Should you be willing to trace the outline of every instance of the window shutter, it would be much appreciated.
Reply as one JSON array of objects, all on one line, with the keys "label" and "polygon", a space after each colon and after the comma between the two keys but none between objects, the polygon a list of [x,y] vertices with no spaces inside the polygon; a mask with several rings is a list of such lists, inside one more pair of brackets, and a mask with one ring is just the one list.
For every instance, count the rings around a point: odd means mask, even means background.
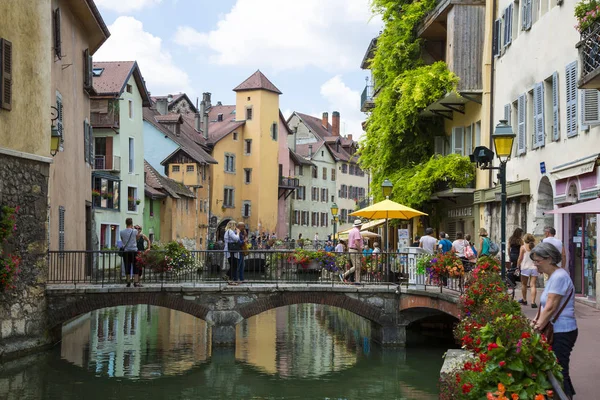
[{"label": "window shutter", "polygon": [[559,101],[559,96],[558,75],[555,71],[552,76],[552,86],[553,108],[553,140],[557,142],[560,138],[560,124]]},{"label": "window shutter", "polygon": [[62,59],[61,42],[61,12],[59,7],[54,12],[54,48],[55,54],[58,59]]},{"label": "window shutter", "polygon": [[465,132],[464,155],[468,156],[468,155],[472,154],[473,149],[472,142],[472,131],[473,127],[470,125],[465,128]]},{"label": "window shutter", "polygon": [[12,43],[5,39],[0,39],[0,78],[1,76],[0,85],[0,108],[7,110],[11,110],[12,106]]},{"label": "window shutter", "polygon": [[93,77],[92,73],[93,69],[93,62],[92,57],[89,52],[89,49],[86,49],[83,54],[84,62],[83,61],[84,69],[84,88],[88,90],[92,88],[93,84]]},{"label": "window shutter", "polygon": [[464,132],[464,128],[462,127],[455,127],[452,131],[452,151],[453,153],[463,155],[464,148],[463,146]]},{"label": "window shutter", "polygon": [[513,4],[511,3],[508,8],[507,11],[507,28],[506,26],[507,32],[507,45],[509,45],[512,41],[512,32],[513,12]]},{"label": "window shutter", "polygon": [[533,5],[533,1],[531,0],[526,0],[527,4],[527,17],[528,19],[527,24],[527,28],[528,30],[531,29],[532,23]]},{"label": "window shutter", "polygon": [[443,155],[444,149],[444,137],[440,136],[436,136],[435,138],[434,136],[434,150],[435,154],[438,154]]},{"label": "window shutter", "polygon": [[503,27],[504,28],[502,32],[502,48],[506,47],[507,45],[508,38],[507,37],[507,32],[508,32],[507,28],[508,24],[507,17],[507,9],[503,10],[501,19]]},{"label": "window shutter", "polygon": [[90,163],[90,160],[89,155],[90,157],[89,148],[90,143],[89,132],[89,125],[87,121],[88,120],[84,120],[84,125],[83,129],[84,135],[84,158],[86,163]]},{"label": "window shutter", "polygon": [[536,83],[534,86],[534,97],[533,95],[534,103],[534,141],[533,148],[537,148],[545,145],[544,118],[544,100],[543,83]]},{"label": "window shutter", "polygon": [[511,104],[509,103],[504,106],[504,119],[507,121],[508,125],[511,125]]},{"label": "window shutter", "polygon": [[59,219],[58,224],[59,232],[59,251],[64,251],[65,249],[65,209],[63,206],[59,206]]},{"label": "window shutter", "polygon": [[58,118],[56,122],[57,124],[57,128],[60,136],[62,137],[63,135],[63,108],[62,97],[58,92],[57,94],[56,103]]},{"label": "window shutter", "polygon": [[494,21],[493,40],[493,44],[492,42],[493,48],[493,54],[494,56],[498,56],[500,52],[501,27],[501,19],[497,19]]},{"label": "window shutter", "polygon": [[[88,127],[89,147],[89,159],[90,165],[94,166],[95,160],[95,151],[94,146],[95,142],[93,136],[93,129],[92,125],[88,123]],[[114,160],[110,160],[111,166],[113,161]],[[110,139],[112,140],[112,136]],[[108,140],[107,143],[108,145]]]},{"label": "window shutter", "polygon": [[578,131],[577,127],[578,123],[577,102],[577,88],[576,84],[577,76],[577,62],[575,61],[566,66],[566,79],[567,101],[567,137],[572,137],[577,135]]},{"label": "window shutter", "polygon": [[525,154],[526,150],[526,94],[521,94],[518,99],[518,126],[517,149],[517,155]]},{"label": "window shutter", "polygon": [[596,125],[600,124],[600,103],[599,94],[600,92],[596,89],[583,89],[582,94],[583,100],[582,105],[583,115],[584,113],[582,125]]}]

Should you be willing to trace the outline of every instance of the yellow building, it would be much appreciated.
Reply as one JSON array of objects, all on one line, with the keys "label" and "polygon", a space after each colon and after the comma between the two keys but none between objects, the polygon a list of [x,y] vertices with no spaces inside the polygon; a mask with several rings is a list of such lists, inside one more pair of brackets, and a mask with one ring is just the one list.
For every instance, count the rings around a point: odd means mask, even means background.
[{"label": "yellow building", "polygon": [[49,186],[49,228],[50,250],[92,250],[92,194],[89,189],[95,161],[94,157],[92,133],[90,122],[90,94],[94,93],[92,82],[92,56],[110,34],[101,16],[93,3],[85,0],[72,1],[60,0],[53,0],[47,11],[52,17],[53,25],[53,46],[51,68],[51,84],[49,91],[51,102],[55,109],[54,113],[57,118],[54,123],[60,136],[59,146],[50,169]]}]

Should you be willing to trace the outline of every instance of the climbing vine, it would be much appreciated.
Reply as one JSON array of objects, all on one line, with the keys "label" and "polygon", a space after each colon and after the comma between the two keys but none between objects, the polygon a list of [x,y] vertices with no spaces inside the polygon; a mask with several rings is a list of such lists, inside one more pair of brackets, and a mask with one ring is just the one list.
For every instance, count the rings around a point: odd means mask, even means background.
[{"label": "climbing vine", "polygon": [[14,284],[19,271],[19,267],[21,260],[20,256],[10,253],[5,249],[8,239],[14,236],[16,229],[16,215],[19,209],[3,206],[0,209],[0,293],[10,289],[14,288]]},{"label": "climbing vine", "polygon": [[424,118],[420,115],[423,109],[457,87],[458,78],[448,70],[447,65],[442,61],[426,66],[421,56],[423,42],[416,34],[416,29],[425,16],[436,6],[436,0],[417,0],[412,2],[401,0],[373,0],[372,6],[373,12],[381,15],[386,26],[377,41],[377,46],[371,64],[377,95],[375,99],[375,107],[367,120],[366,137],[361,144],[360,159],[363,166],[371,171],[373,179],[373,187],[379,187],[383,179],[390,178],[395,185],[394,200],[411,199],[411,205],[418,206],[419,202],[412,198],[408,188],[400,185],[408,182],[407,177],[415,174],[416,168],[429,163],[433,148],[434,137],[443,131],[443,122],[436,118]]}]

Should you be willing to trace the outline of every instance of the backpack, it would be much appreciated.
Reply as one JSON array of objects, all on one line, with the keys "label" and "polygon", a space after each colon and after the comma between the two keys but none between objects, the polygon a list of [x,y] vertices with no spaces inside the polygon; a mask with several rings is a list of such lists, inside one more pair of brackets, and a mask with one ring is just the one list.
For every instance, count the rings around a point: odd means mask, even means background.
[{"label": "backpack", "polygon": [[500,249],[498,245],[490,239],[488,237],[489,245],[489,255],[492,256],[496,256],[500,251]]}]

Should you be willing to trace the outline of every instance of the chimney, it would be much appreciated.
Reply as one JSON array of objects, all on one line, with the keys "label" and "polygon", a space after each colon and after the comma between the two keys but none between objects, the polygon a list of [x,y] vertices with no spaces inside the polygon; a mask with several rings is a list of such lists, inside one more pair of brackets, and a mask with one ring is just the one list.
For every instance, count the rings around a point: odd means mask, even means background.
[{"label": "chimney", "polygon": [[312,157],[313,153],[313,147],[314,146],[310,145],[308,147],[309,151],[308,152],[308,157]]},{"label": "chimney", "polygon": [[340,115],[338,111],[333,111],[332,116],[332,135],[335,136],[339,136],[340,134]]},{"label": "chimney", "polygon": [[202,117],[203,119],[203,135],[205,139],[208,139],[209,137],[209,119],[208,115],[209,115],[207,111],[205,111]]},{"label": "chimney", "polygon": [[206,107],[205,100],[200,101],[200,109],[198,114],[196,114],[195,125],[196,123],[196,130],[199,131],[203,130],[203,137],[208,140],[208,130],[203,128],[202,125],[204,124],[204,120],[209,118],[205,117],[206,113]]},{"label": "chimney", "polygon": [[167,102],[170,103],[172,102],[173,98],[174,97],[170,94],[168,94],[167,98]]},{"label": "chimney", "polygon": [[352,134],[348,134],[347,136],[347,140],[352,141],[353,141],[353,137]]},{"label": "chimney", "polygon": [[211,93],[209,92],[204,92],[203,95],[203,100],[205,103],[206,110],[207,109],[211,108]]},{"label": "chimney", "polygon": [[167,98],[158,98],[156,102],[156,109],[160,115],[166,115],[168,112],[168,102]]},{"label": "chimney", "polygon": [[329,130],[328,128],[329,124],[328,117],[328,112],[323,112],[322,117],[322,123],[323,127],[327,130]]},{"label": "chimney", "polygon": [[195,130],[198,132],[202,131],[201,130],[201,116],[200,112],[196,112],[198,113],[195,113]]},{"label": "chimney", "polygon": [[297,135],[298,125],[294,128],[293,141],[293,151],[296,152],[296,141]]},{"label": "chimney", "polygon": [[218,101],[217,104],[217,106],[222,106],[222,102],[220,101]]}]

